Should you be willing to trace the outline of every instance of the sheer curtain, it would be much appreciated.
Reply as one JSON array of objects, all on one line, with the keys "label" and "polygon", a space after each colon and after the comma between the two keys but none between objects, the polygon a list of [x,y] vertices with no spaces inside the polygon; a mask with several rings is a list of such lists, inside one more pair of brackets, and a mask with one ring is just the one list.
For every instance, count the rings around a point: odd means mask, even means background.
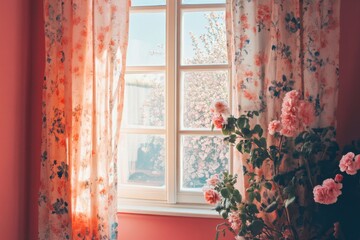
[{"label": "sheer curtain", "polygon": [[122,116],[124,89],[124,70],[128,36],[129,0],[112,1],[108,0],[74,0],[70,1],[44,0],[44,7],[46,50],[46,63],[43,87],[43,116],[41,178],[39,197],[39,239],[117,239],[116,207],[117,195],[117,157],[120,125]]},{"label": "sheer curtain", "polygon": [[[227,0],[226,19],[228,55],[232,69],[233,97],[234,107],[233,112],[239,114],[249,110],[256,110],[262,112],[257,121],[265,130],[270,120],[279,119],[282,99],[285,93],[293,89],[301,91],[304,98],[315,103],[317,119],[314,126],[322,127],[336,124],[335,116],[337,101],[337,92],[339,72],[339,38],[340,16],[340,0]],[[235,159],[241,159],[234,162],[234,171],[240,175],[239,186],[243,191],[247,186],[246,178],[241,180],[243,167],[248,167],[246,163],[246,156],[242,156],[235,152]],[[290,171],[294,164],[290,159],[281,171],[285,172]],[[266,175],[272,175],[270,168],[260,170]]]},{"label": "sheer curtain", "polygon": [[[335,116],[337,101],[337,93],[339,70],[339,52],[340,0],[334,0],[325,1],[319,0],[305,1],[301,0],[227,0],[226,20],[228,55],[232,69],[234,113],[241,113],[248,110],[255,110],[263,112],[258,120],[265,130],[271,120],[278,119],[280,114],[282,98],[286,92],[294,89],[302,91],[304,97],[315,103],[317,117],[316,126],[324,126],[335,125]],[[237,171],[241,172],[241,164],[237,165]]]}]

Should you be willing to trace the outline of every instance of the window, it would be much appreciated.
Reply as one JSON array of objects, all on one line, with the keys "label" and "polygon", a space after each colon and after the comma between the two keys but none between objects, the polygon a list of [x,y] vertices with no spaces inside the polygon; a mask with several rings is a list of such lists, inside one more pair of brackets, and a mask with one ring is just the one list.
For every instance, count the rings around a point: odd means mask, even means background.
[{"label": "window", "polygon": [[214,174],[230,168],[231,153],[228,146],[224,145],[220,131],[211,131],[211,117],[209,111],[211,103],[215,98],[230,100],[230,79],[227,58],[225,27],[225,0],[151,0],[133,0],[130,15],[129,42],[127,60],[125,98],[120,149],[119,196],[121,200],[144,200],[175,204],[204,204],[201,188],[207,178]]}]

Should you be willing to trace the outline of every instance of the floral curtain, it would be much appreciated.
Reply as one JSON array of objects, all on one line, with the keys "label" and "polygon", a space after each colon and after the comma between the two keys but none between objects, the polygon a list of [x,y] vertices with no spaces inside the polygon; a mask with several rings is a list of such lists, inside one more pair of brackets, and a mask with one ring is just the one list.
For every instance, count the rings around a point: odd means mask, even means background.
[{"label": "floral curtain", "polygon": [[116,207],[117,171],[117,158],[120,126],[122,115],[124,88],[124,72],[128,33],[128,9],[131,1],[125,0],[116,1],[106,0],[74,0],[70,1],[44,0],[46,56],[45,75],[43,85],[43,114],[41,179],[39,195],[39,239],[117,239]]},{"label": "floral curtain", "polygon": [[[293,90],[301,90],[303,97],[314,104],[317,117],[313,127],[322,127],[336,124],[335,116],[337,101],[337,92],[339,72],[339,52],[340,0],[227,0],[226,19],[228,55],[232,69],[233,99],[233,112],[239,114],[249,110],[262,112],[256,122],[266,129],[270,121],[280,117],[282,99],[286,92]],[[246,163],[246,156],[240,156],[237,151],[235,157],[243,160],[234,162],[234,171],[239,174],[239,187],[243,192],[246,187],[246,179],[241,179],[243,167],[248,167]],[[292,162],[288,161],[286,166],[282,166],[282,172],[290,171]],[[272,174],[270,169],[260,169],[260,174],[268,175]]]}]

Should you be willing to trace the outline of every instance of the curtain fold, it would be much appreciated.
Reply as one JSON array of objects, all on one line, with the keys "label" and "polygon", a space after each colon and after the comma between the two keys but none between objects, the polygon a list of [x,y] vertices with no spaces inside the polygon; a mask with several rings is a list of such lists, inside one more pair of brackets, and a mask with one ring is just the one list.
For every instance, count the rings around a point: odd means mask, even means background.
[{"label": "curtain fold", "polygon": [[[259,111],[263,113],[257,120],[265,130],[270,121],[279,118],[281,111],[281,102],[285,93],[294,89],[301,91],[305,99],[309,100],[315,104],[317,119],[314,126],[327,126],[336,124],[335,115],[336,111],[339,68],[339,28],[340,0],[334,0],[325,1],[319,0],[237,0],[227,0],[226,9],[227,44],[229,61],[232,71],[233,107],[233,113],[240,114],[246,111]],[[241,172],[242,163],[235,165],[235,172]]]},{"label": "curtain fold", "polygon": [[43,87],[43,115],[41,177],[39,196],[39,239],[117,239],[116,207],[117,195],[117,166],[119,134],[122,115],[124,91],[124,75],[128,34],[129,9],[130,1],[126,0],[115,1],[105,0],[76,0],[70,1],[44,0],[46,63]]},{"label": "curtain fold", "polygon": [[[233,107],[233,115],[242,114],[246,111],[261,111],[260,117],[254,120],[266,130],[270,120],[280,119],[282,99],[285,93],[292,90],[300,90],[304,98],[310,101],[315,105],[317,117],[313,127],[324,127],[336,124],[335,112],[336,114],[339,70],[339,38],[340,16],[340,0],[227,0],[226,9],[227,44],[229,61],[232,71]],[[234,161],[234,172],[239,174],[238,186],[244,194],[248,183],[242,173],[244,167],[251,171],[258,171],[249,168],[246,162],[247,156],[235,152],[235,159],[240,159]],[[290,158],[282,168],[281,172],[287,172],[294,168],[295,163]],[[258,170],[267,176],[272,176],[272,167],[268,166]]]}]

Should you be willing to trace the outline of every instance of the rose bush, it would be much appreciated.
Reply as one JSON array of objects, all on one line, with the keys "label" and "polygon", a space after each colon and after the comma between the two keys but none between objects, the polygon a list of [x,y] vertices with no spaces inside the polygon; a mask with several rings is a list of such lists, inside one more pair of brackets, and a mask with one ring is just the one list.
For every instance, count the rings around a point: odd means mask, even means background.
[{"label": "rose bush", "polygon": [[[238,239],[306,239],[324,239],[344,236],[339,216],[343,207],[339,201],[343,196],[343,191],[346,187],[359,189],[360,183],[358,175],[355,185],[344,183],[345,176],[340,173],[345,172],[347,176],[356,175],[360,167],[360,154],[354,154],[360,152],[360,148],[350,147],[354,152],[348,152],[341,157],[338,144],[335,140],[335,131],[334,127],[318,128],[311,128],[315,115],[313,103],[302,99],[300,92],[293,90],[286,93],[283,99],[281,116],[279,120],[275,119],[270,122],[268,126],[269,137],[265,139],[263,127],[251,121],[262,113],[254,111],[246,113],[238,117],[230,115],[226,120],[228,106],[222,101],[216,101],[211,109],[213,116],[213,127],[221,128],[225,136],[224,141],[235,147],[246,159],[243,171],[246,189],[244,197],[235,186],[238,177],[227,172],[211,177],[204,189],[211,191],[221,198],[217,200],[216,210],[227,221],[217,227],[217,239],[220,232],[230,231]],[[284,161],[292,161],[298,164],[291,170],[283,171],[281,167]],[[221,124],[216,121],[220,117],[224,118]],[[304,236],[304,228],[308,231]],[[324,207],[329,206],[330,210]]]}]

